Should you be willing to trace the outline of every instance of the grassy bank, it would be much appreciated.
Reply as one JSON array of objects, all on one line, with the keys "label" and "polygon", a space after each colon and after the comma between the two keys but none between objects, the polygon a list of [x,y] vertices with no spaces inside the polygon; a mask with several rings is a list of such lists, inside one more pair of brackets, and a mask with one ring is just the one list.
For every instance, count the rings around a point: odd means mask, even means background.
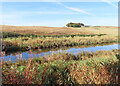
[{"label": "grassy bank", "polygon": [[87,53],[83,52],[77,55],[77,56],[70,54],[61,54],[53,55],[49,57],[37,58],[30,58],[28,61],[24,60],[19,61],[15,63],[7,62],[3,63],[5,62],[2,63],[3,72],[2,70],[3,76],[3,83],[6,84],[45,84],[59,85],[64,84],[64,85],[73,84],[111,84],[118,83],[117,75],[118,73],[118,69],[117,69],[119,66],[118,51],[116,50],[112,50],[114,51],[98,51],[94,53]]},{"label": "grassy bank", "polygon": [[72,35],[74,34],[62,35],[42,35],[28,34],[23,34],[10,32],[2,32],[2,37],[5,38],[12,37],[10,38],[15,37],[15,38],[18,37],[29,37],[33,38],[38,37],[42,38],[51,37],[58,37],[56,38],[63,37],[72,37],[72,38],[76,36],[83,37],[90,37],[99,36],[103,36],[107,34],[76,34]]},{"label": "grassy bank", "polygon": [[85,45],[91,45],[102,44],[117,43],[118,39],[117,41],[117,37],[103,36],[87,37],[83,37],[76,36],[72,37],[64,37],[56,38],[58,37],[53,38],[55,37],[50,37],[42,38],[38,37],[34,38],[26,37],[10,38],[5,38],[4,41],[5,45],[6,43],[6,47],[8,51],[11,50],[11,51],[18,50],[27,50],[29,47],[29,49],[48,48],[53,48],[65,46],[70,46]]}]

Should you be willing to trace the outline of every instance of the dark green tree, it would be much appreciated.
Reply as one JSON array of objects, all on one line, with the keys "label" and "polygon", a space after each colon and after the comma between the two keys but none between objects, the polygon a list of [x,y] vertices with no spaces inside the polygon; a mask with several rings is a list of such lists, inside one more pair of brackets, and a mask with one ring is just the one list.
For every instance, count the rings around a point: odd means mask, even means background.
[{"label": "dark green tree", "polygon": [[80,27],[85,25],[82,23],[73,23],[71,22],[69,23],[65,26],[70,27]]}]

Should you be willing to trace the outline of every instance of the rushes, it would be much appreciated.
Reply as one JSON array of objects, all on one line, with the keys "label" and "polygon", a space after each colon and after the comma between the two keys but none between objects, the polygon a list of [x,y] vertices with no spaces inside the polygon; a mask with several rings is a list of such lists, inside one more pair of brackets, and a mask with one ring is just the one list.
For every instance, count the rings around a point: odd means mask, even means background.
[{"label": "rushes", "polygon": [[2,32],[2,34],[3,38],[14,37],[32,37],[33,38],[38,37],[42,38],[51,37],[58,37],[56,38],[65,37],[72,37],[72,38],[76,36],[83,37],[88,37],[99,36],[103,36],[107,34],[74,34],[76,35],[71,34],[67,35],[68,34],[64,35],[42,35],[28,34],[24,34],[11,32]]},{"label": "rushes", "polygon": [[88,53],[82,52],[77,56],[71,54],[65,53],[66,54],[60,53],[56,55],[53,55],[45,59],[40,57],[41,58],[31,58],[27,61],[28,60],[19,61],[15,63],[8,63],[6,62],[2,64],[3,71],[2,72],[4,76],[3,77],[3,83],[6,84],[50,84],[57,85],[66,84],[64,85],[73,84],[109,84],[118,83],[117,76],[118,70],[117,70],[119,66],[117,65],[119,64],[118,61],[119,61],[117,58],[118,51],[116,50],[112,50],[114,51],[100,51],[93,53]]},{"label": "rushes", "polygon": [[54,37],[41,38],[37,37],[38,38],[21,37],[17,38],[8,38],[4,39],[4,43],[5,43],[7,48],[12,47],[15,49],[15,47],[19,48],[21,50],[27,50],[28,48],[32,49],[45,48],[52,48],[64,46],[70,46],[85,45],[93,45],[107,43],[112,43],[117,42],[117,37],[111,37],[107,36],[97,37],[99,36],[93,37],[83,37],[75,36],[74,38],[70,37],[52,38]]}]

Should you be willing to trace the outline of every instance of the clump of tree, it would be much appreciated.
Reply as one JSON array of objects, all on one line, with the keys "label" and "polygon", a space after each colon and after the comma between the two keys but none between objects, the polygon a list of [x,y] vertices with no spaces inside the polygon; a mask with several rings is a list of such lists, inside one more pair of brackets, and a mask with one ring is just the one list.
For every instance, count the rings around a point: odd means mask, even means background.
[{"label": "clump of tree", "polygon": [[71,22],[69,23],[65,26],[70,27],[81,27],[85,25],[82,23],[73,23]]}]

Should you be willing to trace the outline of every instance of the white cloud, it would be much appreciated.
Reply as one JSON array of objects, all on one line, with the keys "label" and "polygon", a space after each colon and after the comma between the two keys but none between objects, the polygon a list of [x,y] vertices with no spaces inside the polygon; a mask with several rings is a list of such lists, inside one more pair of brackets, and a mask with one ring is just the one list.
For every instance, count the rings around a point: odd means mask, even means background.
[{"label": "white cloud", "polygon": [[111,5],[116,8],[117,8],[119,7],[111,2],[113,1],[107,0],[101,0]]},{"label": "white cloud", "polygon": [[74,11],[80,12],[88,15],[94,15],[92,14],[80,9],[69,7],[65,7]]},{"label": "white cloud", "polygon": [[89,15],[94,15],[83,10],[71,7],[65,5],[59,2],[56,3],[58,4],[65,7],[66,8],[71,10],[74,11],[82,13]]}]

